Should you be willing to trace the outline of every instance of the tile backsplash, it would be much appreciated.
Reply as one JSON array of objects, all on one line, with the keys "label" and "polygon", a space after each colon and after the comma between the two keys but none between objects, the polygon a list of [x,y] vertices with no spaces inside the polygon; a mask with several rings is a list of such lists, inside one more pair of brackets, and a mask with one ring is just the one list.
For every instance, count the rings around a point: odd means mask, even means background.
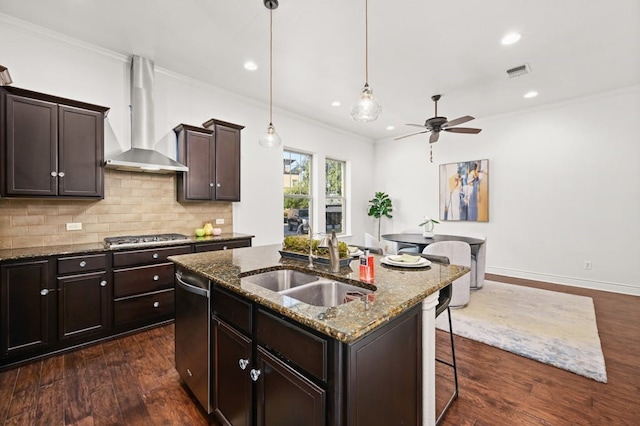
[{"label": "tile backsplash", "polygon": [[[196,228],[202,227],[205,222],[210,222],[225,233],[233,231],[233,207],[231,202],[205,202],[177,203],[175,174],[162,175],[109,170],[105,170],[105,196],[103,200],[20,199],[0,198],[0,249],[4,249],[101,242],[104,237],[161,233],[180,233],[191,236]],[[66,223],[82,223],[82,230],[66,231]],[[224,219],[224,225],[215,225],[215,219]]]}]

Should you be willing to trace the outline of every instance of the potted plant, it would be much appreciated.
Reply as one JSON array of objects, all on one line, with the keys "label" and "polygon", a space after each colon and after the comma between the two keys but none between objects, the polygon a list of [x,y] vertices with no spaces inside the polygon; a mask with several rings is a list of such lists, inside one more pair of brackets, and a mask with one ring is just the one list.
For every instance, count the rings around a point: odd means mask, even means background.
[{"label": "potted plant", "polygon": [[369,207],[368,216],[372,216],[378,219],[378,240],[380,240],[380,235],[381,219],[383,215],[388,218],[392,218],[391,212],[393,211],[392,202],[387,193],[381,192],[376,192],[374,198],[369,201]]}]

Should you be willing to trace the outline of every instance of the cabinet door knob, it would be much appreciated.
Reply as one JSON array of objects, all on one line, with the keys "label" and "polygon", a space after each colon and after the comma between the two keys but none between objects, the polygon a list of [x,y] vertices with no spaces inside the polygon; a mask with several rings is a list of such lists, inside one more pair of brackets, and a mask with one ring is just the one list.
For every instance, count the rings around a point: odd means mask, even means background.
[{"label": "cabinet door knob", "polygon": [[250,362],[246,359],[239,359],[239,365],[242,370],[245,370],[249,363]]},{"label": "cabinet door knob", "polygon": [[85,262],[87,261],[82,260],[79,264],[80,267],[85,267],[87,263]]},{"label": "cabinet door knob", "polygon": [[47,289],[42,289],[40,292],[40,293],[42,296],[46,296],[49,292],[49,290]]},{"label": "cabinet door knob", "polygon": [[216,187],[220,188],[218,187],[221,187],[221,185],[222,184],[218,183],[217,182]]},{"label": "cabinet door knob", "polygon": [[256,382],[258,379],[262,371],[253,369],[250,372],[250,376],[253,381]]},{"label": "cabinet door knob", "polygon": [[53,171],[52,170],[51,175],[52,177],[56,177],[57,176],[57,172]]},{"label": "cabinet door knob", "polygon": [[153,253],[152,258],[154,259],[158,259],[159,256],[158,253]]},{"label": "cabinet door knob", "polygon": [[215,185],[212,183],[209,184],[211,188],[212,187]]},{"label": "cabinet door knob", "polygon": [[65,175],[65,173],[63,172],[59,172],[58,175],[58,177],[64,177]]},{"label": "cabinet door knob", "polygon": [[229,248],[226,246],[227,245],[223,246],[223,250],[227,250]]},{"label": "cabinet door knob", "polygon": [[157,281],[159,280],[159,276],[158,275],[154,275],[153,277],[153,281]]},{"label": "cabinet door knob", "polygon": [[100,283],[101,288],[102,287],[106,287],[107,283],[107,281],[106,280],[102,280]]},{"label": "cabinet door knob", "polygon": [[159,301],[158,303],[157,301],[153,303],[153,307],[156,308],[160,306]]}]

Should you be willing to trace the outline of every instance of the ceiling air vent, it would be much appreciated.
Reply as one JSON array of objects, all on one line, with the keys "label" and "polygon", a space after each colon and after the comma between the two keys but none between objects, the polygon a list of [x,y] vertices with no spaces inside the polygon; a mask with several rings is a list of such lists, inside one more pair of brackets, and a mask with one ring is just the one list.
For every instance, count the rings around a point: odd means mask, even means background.
[{"label": "ceiling air vent", "polygon": [[520,76],[531,72],[531,68],[529,64],[524,64],[519,66],[509,69],[506,71],[509,78],[512,78]]}]

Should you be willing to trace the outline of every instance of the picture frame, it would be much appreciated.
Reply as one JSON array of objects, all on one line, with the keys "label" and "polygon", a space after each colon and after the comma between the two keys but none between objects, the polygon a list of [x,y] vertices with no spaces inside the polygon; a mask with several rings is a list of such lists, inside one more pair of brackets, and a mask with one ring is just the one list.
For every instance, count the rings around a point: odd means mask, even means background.
[{"label": "picture frame", "polygon": [[439,165],[439,217],[441,221],[466,221],[489,222],[489,159],[443,164]]}]

